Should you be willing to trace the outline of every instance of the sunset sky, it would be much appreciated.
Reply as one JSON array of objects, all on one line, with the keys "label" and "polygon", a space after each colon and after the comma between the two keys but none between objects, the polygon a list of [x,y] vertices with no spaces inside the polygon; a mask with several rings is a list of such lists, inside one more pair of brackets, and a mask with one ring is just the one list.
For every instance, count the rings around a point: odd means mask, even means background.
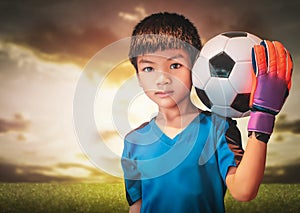
[{"label": "sunset sky", "polygon": [[[132,128],[151,118],[155,112],[155,107],[141,92],[135,78],[133,69],[126,59],[127,50],[124,46],[127,42],[133,27],[142,18],[152,13],[164,11],[181,13],[190,19],[197,28],[203,43],[219,33],[232,30],[240,30],[247,31],[264,39],[281,41],[291,52],[294,62],[293,84],[288,100],[276,121],[275,131],[268,146],[267,173],[267,180],[273,181],[300,182],[300,114],[299,109],[300,99],[300,75],[298,67],[300,63],[300,40],[299,15],[300,2],[295,0],[286,1],[262,0],[245,1],[241,0],[225,1],[209,0],[179,1],[143,1],[137,0],[123,1],[119,0],[113,1],[46,0],[12,1],[5,0],[0,2],[0,182],[39,182],[62,181],[93,182],[121,181],[112,176],[120,176],[119,160],[124,134]],[[83,97],[79,93],[88,91],[87,96],[95,94],[95,102],[76,102],[76,97]],[[245,143],[247,118],[238,119],[238,124]],[[77,117],[76,110],[86,110],[87,116],[83,118]],[[86,123],[91,116],[95,119],[94,124]],[[137,91],[132,95],[122,92],[131,90]],[[77,90],[82,87],[87,90]]]}]

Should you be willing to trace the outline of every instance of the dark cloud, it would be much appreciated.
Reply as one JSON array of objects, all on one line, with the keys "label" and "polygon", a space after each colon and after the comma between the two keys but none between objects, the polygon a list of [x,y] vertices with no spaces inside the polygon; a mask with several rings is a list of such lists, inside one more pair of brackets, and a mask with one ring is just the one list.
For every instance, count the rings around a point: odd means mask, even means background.
[{"label": "dark cloud", "polygon": [[292,165],[276,166],[270,167],[266,167],[265,174],[263,179],[263,183],[291,183],[289,184],[296,183],[300,183],[300,164],[290,164]]},{"label": "dark cloud", "polygon": [[[166,11],[182,13],[192,20],[199,29],[199,33],[206,39],[225,31],[234,30],[245,30],[264,38],[282,40],[291,51],[297,53],[299,52],[300,44],[298,41],[300,13],[298,11],[300,6],[298,1],[294,0],[287,2],[282,0],[278,1],[265,0],[247,1],[234,0],[229,2],[221,2],[216,0],[208,1],[200,0],[196,1],[192,1],[187,4],[184,0],[177,1],[172,3],[161,1],[141,2],[137,0],[128,1],[125,8],[122,1],[111,1],[109,2],[101,0],[95,1],[38,1],[30,0],[25,2],[19,0],[15,1],[1,1],[0,6],[0,21],[1,27],[0,38],[19,43],[34,49],[38,52],[46,54],[50,60],[87,60],[103,47],[125,36],[129,36],[135,23],[126,21],[119,16],[121,12],[135,18],[137,11],[133,8],[140,7],[146,10],[144,15],[160,11]],[[186,7],[180,7],[183,3]]]},{"label": "dark cloud", "polygon": [[54,23],[48,21],[46,22],[38,23],[34,26],[27,32],[15,37],[11,39],[15,42],[31,48],[39,53],[44,54],[42,56],[62,61],[70,61],[85,62],[89,59],[100,50],[104,47],[116,41],[116,37],[109,28],[101,28],[94,26],[85,26],[78,30],[74,30],[58,26]]},{"label": "dark cloud", "polygon": [[103,11],[104,5],[99,6],[103,1],[98,1],[93,4],[67,1],[45,1],[39,2],[33,1],[29,1],[25,4],[19,1],[0,2],[0,19],[1,29],[0,36],[3,40],[19,44],[34,50],[34,52],[42,58],[54,61],[72,61],[83,65],[97,52],[102,48],[117,40],[117,36],[112,31],[105,15],[108,11]]},{"label": "dark cloud", "polygon": [[275,125],[275,131],[278,132],[290,132],[296,134],[300,134],[300,120],[291,120],[293,121],[287,120],[286,115],[282,115],[278,117],[276,122]]},{"label": "dark cloud", "polygon": [[223,32],[230,31],[246,31],[256,35],[260,37],[268,35],[269,30],[269,26],[266,25],[264,17],[256,8],[247,7],[247,9],[239,4],[235,4],[219,5],[216,3],[211,3],[211,5],[207,5],[207,11],[205,11],[200,19],[200,23],[199,30],[200,34],[202,34],[208,39],[214,36]]},{"label": "dark cloud", "polygon": [[78,168],[83,169],[89,172],[92,176],[96,175],[97,176],[103,176],[104,174],[98,169],[94,167],[88,166],[82,164],[74,163],[59,163],[55,165],[55,168],[64,169],[69,169]]},{"label": "dark cloud", "polygon": [[[207,1],[206,3],[197,1],[198,7],[195,5],[194,10],[199,9],[199,16],[195,11],[191,15],[191,19],[194,16],[199,17],[195,20],[196,22],[200,33],[206,40],[216,35],[225,31],[238,30],[247,31],[256,35],[263,39],[278,40],[282,42],[290,51],[294,56],[299,54],[300,43],[298,37],[299,33],[299,27],[298,27],[300,19],[299,6],[299,1],[293,0],[288,3],[285,1],[273,1],[269,0],[259,1],[245,1],[236,0],[228,2],[220,3],[220,1]],[[190,14],[189,11],[193,11],[193,9],[189,9],[186,14]]]},{"label": "dark cloud", "polygon": [[11,131],[22,131],[26,130],[29,126],[30,125],[30,121],[24,119],[22,115],[23,114],[16,113],[13,119],[8,119],[0,118],[0,133],[5,133]]},{"label": "dark cloud", "polygon": [[[117,178],[107,175],[96,168],[82,165],[74,163],[63,163],[55,165],[56,166],[52,168],[44,166],[20,165],[4,162],[2,161],[0,164],[0,182],[8,182],[12,183],[19,182],[35,182],[39,183],[46,182],[87,182],[91,181],[104,182],[119,182],[123,180],[121,178]],[[263,183],[300,183],[300,164],[290,164],[292,165],[287,165],[270,167],[266,167]],[[90,172],[90,176],[86,177],[86,178],[63,175],[49,175],[48,176],[49,172],[53,172],[54,168],[65,169],[71,169],[78,168],[85,169]]]},{"label": "dark cloud", "polygon": [[[110,182],[119,182],[122,180],[119,178],[113,177],[107,174],[106,174],[94,167],[90,167],[83,165],[75,163],[61,163],[57,164],[52,167],[48,166],[22,165],[13,164],[13,163],[6,162],[2,160],[0,163],[0,182],[12,182],[10,183],[19,182],[36,182],[40,183],[45,182],[88,182],[92,181],[103,182],[107,183]],[[62,169],[66,170],[71,169],[78,169],[78,168],[86,170],[90,173],[87,177],[78,177],[74,176],[62,175],[55,175],[55,169]],[[49,173],[53,173],[53,175],[49,175]]]},{"label": "dark cloud", "polygon": [[254,10],[252,11],[247,11],[240,14],[238,13],[235,23],[232,24],[228,27],[232,30],[236,30],[247,31],[260,37],[262,36],[266,36],[266,35],[269,31],[268,26],[265,26],[264,20],[262,16],[258,11]]},{"label": "dark cloud", "polygon": [[49,171],[49,169],[45,167],[41,166],[23,166],[7,163],[1,162],[0,165],[0,182],[54,182],[59,182],[74,181],[74,178],[72,178],[65,176],[54,176],[43,174],[44,171]]}]

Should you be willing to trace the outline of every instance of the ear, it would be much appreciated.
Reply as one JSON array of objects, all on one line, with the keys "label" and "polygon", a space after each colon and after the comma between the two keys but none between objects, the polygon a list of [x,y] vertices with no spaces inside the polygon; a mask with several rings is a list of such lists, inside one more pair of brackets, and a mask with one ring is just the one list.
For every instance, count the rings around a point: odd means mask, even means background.
[{"label": "ear", "polygon": [[136,73],[138,81],[140,87],[142,87],[141,79],[140,78],[139,73]]}]

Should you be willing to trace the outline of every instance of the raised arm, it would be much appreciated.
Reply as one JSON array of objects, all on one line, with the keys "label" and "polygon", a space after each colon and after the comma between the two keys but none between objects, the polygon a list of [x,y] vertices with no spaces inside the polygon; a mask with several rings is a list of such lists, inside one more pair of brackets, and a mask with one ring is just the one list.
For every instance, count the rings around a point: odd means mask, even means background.
[{"label": "raised arm", "polygon": [[260,45],[256,45],[252,51],[253,67],[255,76],[253,77],[254,81],[252,90],[250,103],[251,109],[250,117],[248,125],[249,137],[245,152],[241,162],[237,168],[233,167],[230,168],[227,174],[226,182],[229,190],[234,198],[241,201],[248,201],[255,198],[264,174],[267,149],[267,143],[273,130],[275,117],[280,111],[289,93],[289,90],[291,86],[291,78],[293,66],[292,60],[289,53],[280,42],[263,41]]}]

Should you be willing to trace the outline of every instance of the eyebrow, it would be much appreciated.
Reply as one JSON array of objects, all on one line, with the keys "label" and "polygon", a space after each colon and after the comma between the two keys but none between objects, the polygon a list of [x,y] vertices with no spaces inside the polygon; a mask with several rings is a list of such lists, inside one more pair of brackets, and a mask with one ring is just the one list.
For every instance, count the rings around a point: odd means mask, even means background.
[{"label": "eyebrow", "polygon": [[168,60],[173,60],[181,58],[185,58],[184,57],[182,54],[179,54],[175,55],[171,57],[170,57],[166,60],[170,61]]},{"label": "eyebrow", "polygon": [[[172,56],[168,58],[167,57],[167,61],[175,60],[180,58],[184,58],[185,57],[181,54],[177,54],[177,55]],[[137,63],[148,63],[152,64],[155,62],[146,59],[142,59]]]},{"label": "eyebrow", "polygon": [[149,60],[143,59],[142,59],[137,63],[147,63],[154,64],[154,62]]}]

